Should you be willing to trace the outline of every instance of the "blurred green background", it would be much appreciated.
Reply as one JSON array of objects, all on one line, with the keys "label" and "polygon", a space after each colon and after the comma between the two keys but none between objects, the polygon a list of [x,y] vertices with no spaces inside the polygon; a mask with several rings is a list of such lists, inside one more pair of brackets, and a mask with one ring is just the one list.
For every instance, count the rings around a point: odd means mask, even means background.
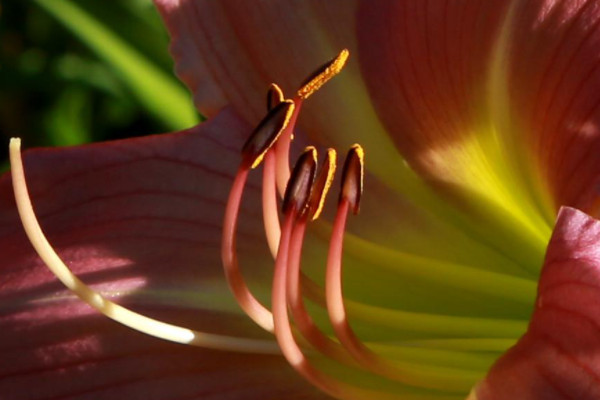
[{"label": "blurred green background", "polygon": [[8,139],[14,135],[24,138],[24,147],[70,145],[171,131],[192,126],[201,119],[192,106],[191,96],[173,74],[173,63],[168,53],[168,36],[150,0],[0,0],[0,129],[3,144],[0,148],[0,162],[5,170]]}]

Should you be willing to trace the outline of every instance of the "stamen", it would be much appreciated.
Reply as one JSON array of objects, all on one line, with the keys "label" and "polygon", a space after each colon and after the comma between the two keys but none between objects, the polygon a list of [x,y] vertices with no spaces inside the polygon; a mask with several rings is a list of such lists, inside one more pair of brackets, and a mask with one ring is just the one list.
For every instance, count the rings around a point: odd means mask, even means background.
[{"label": "stamen", "polygon": [[[312,384],[323,391],[337,398],[353,400],[363,400],[367,398],[376,400],[393,399],[398,397],[385,393],[376,392],[356,387],[340,381],[323,373],[312,365],[296,342],[291,328],[287,311],[287,279],[288,273],[287,269],[291,236],[293,224],[298,214],[298,208],[304,208],[308,194],[294,189],[289,196],[298,196],[298,198],[291,198],[286,194],[289,205],[286,209],[280,244],[276,258],[272,294],[272,299],[275,334],[282,352],[287,360],[294,369]],[[297,178],[296,181],[308,181],[304,178]],[[296,166],[305,162],[301,160]],[[299,169],[295,167],[294,172]],[[302,168],[298,170],[307,171]],[[302,175],[307,173],[302,171]],[[292,174],[293,179],[296,174]],[[303,202],[302,197],[306,198]]]},{"label": "stamen", "polygon": [[334,394],[338,394],[342,391],[338,382],[321,373],[309,362],[296,342],[294,338],[287,313],[286,290],[287,265],[288,253],[292,228],[297,212],[295,204],[288,209],[284,222],[279,250],[277,255],[272,293],[272,300],[275,329],[275,334],[279,345],[284,355],[291,366],[313,384],[328,393]]},{"label": "stamen", "polygon": [[334,222],[327,263],[326,280],[326,302],[330,320],[336,334],[342,343],[355,358],[363,363],[368,359],[368,364],[372,363],[372,354],[355,335],[348,323],[346,311],[343,300],[343,294],[341,284],[342,267],[341,266],[343,243],[343,239],[347,215],[349,211],[350,205],[349,200],[344,198],[339,205],[337,213]]},{"label": "stamen", "polygon": [[323,208],[327,194],[330,188],[335,174],[336,166],[336,150],[329,148],[325,159],[322,165],[310,195],[308,207],[313,221],[319,218]]},{"label": "stamen", "polygon": [[302,84],[297,93],[298,97],[305,99],[321,88],[324,84],[340,72],[345,65],[349,56],[349,52],[347,49],[343,49],[335,58],[324,64],[309,76]]},{"label": "stamen", "polygon": [[297,120],[300,111],[303,103],[302,99],[296,98],[294,101],[295,108],[290,121],[275,145],[276,157],[277,162],[276,165],[276,178],[278,191],[282,198],[283,197],[287,183],[289,180],[290,176],[289,155],[291,142],[293,138],[293,133]]},{"label": "stamen", "polygon": [[306,215],[298,220],[293,229],[290,242],[289,258],[287,280],[287,297],[289,306],[295,323],[298,329],[305,339],[316,349],[325,355],[339,362],[351,365],[355,364],[354,360],[345,350],[341,345],[330,338],[321,331],[316,325],[310,315],[307,311],[304,303],[300,278],[301,274],[301,255],[305,233],[307,225],[307,220]]},{"label": "stamen", "polygon": [[277,254],[281,233],[277,204],[277,191],[275,179],[276,159],[275,153],[271,148],[266,154],[264,158],[263,173],[262,198],[263,212],[263,220],[268,246],[274,260]]},{"label": "stamen", "polygon": [[46,265],[63,284],[83,301],[96,309],[103,314],[119,323],[146,334],[169,341],[191,345],[215,349],[253,353],[278,354],[279,350],[273,342],[260,340],[246,339],[207,333],[185,328],[153,319],[132,311],[107,299],[81,281],[60,258],[46,238],[35,215],[27,187],[20,150],[21,140],[13,137],[10,142],[10,154],[11,170],[15,199],[19,215],[28,238],[39,256]]},{"label": "stamen", "polygon": [[282,206],[283,213],[287,215],[293,207],[299,213],[303,212],[307,204],[310,193],[315,177],[317,157],[317,153],[315,147],[309,146],[304,151],[296,163],[289,181],[286,188]]},{"label": "stamen", "polygon": [[[283,196],[290,175],[289,166],[289,158],[290,144],[293,137],[293,132],[303,101],[323,86],[327,82],[341,71],[345,65],[349,55],[349,51],[345,48],[333,59],[323,65],[314,72],[303,82],[294,99],[295,107],[294,113],[286,130],[281,136],[276,145],[277,165],[277,186],[279,193]],[[275,93],[279,88],[272,88]],[[270,98],[271,94],[271,90],[268,96]],[[272,102],[268,100],[269,105]]]},{"label": "stamen", "polygon": [[346,199],[349,202],[354,214],[358,214],[360,206],[360,201],[363,189],[364,173],[364,152],[362,148],[358,143],[352,146],[347,155],[342,172],[342,188],[340,194],[339,203]]},{"label": "stamen", "polygon": [[362,190],[363,160],[363,152],[359,145],[354,145],[349,152],[344,166],[342,186],[338,208],[333,224],[327,263],[326,278],[326,302],[330,320],[337,337],[348,352],[363,368],[392,380],[406,384],[429,389],[458,390],[464,385],[464,376],[459,372],[444,369],[425,371],[420,371],[416,368],[408,368],[397,365],[375,353],[362,342],[355,334],[349,323],[343,295],[342,282],[342,263],[343,241],[347,217],[351,207],[354,212],[358,212]]},{"label": "stamen", "polygon": [[276,83],[272,83],[269,88],[267,94],[267,110],[269,111],[279,104],[284,101],[284,96],[283,92],[280,87]]},{"label": "stamen", "polygon": [[248,176],[249,170],[246,164],[242,162],[232,185],[226,208],[223,226],[223,232],[221,254],[225,275],[231,290],[240,306],[254,322],[269,332],[273,332],[273,317],[271,312],[256,299],[247,286],[239,268],[237,255],[235,234],[237,230],[237,226],[239,210],[244,188]]},{"label": "stamen", "polygon": [[294,112],[295,104],[290,100],[286,100],[273,107],[263,119],[252,133],[242,148],[243,159],[242,164],[247,167],[254,169],[260,164],[265,154],[277,140],[288,125]]}]

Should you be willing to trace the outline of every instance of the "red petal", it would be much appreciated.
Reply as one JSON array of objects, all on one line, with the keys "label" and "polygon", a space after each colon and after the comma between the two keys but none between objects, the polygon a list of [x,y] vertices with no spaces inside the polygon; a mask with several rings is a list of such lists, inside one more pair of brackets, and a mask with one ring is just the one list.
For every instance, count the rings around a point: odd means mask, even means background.
[{"label": "red petal", "polygon": [[391,1],[378,2],[376,7],[369,1],[362,2],[358,15],[359,50],[362,70],[378,114],[398,147],[413,166],[424,173],[446,181],[453,180],[454,169],[464,168],[465,154],[458,145],[473,133],[480,118],[485,96],[485,75],[490,63],[493,49],[508,3],[504,1],[479,0],[456,4],[440,1],[403,2]]},{"label": "red petal", "polygon": [[[0,329],[2,360],[0,364],[0,390],[3,398],[12,400],[87,399],[145,399],[149,400],[206,399],[219,400],[225,398],[240,399],[289,398],[293,399],[324,398],[295,375],[280,356],[254,355],[212,351],[165,342],[141,334],[119,325],[95,313],[78,300],[65,300],[44,304],[31,305],[0,317]],[[203,326],[219,322],[219,317],[203,312],[189,312],[188,318],[196,318]],[[165,315],[171,312],[165,309]]]},{"label": "red petal", "polygon": [[371,159],[369,168],[377,173],[386,175],[389,180],[398,180],[398,174],[390,173],[389,165],[401,165],[401,160],[375,114],[360,71],[355,31],[357,7],[357,1],[339,1],[271,2],[267,4],[257,4],[239,0],[220,2],[200,0],[155,0],[171,36],[171,49],[176,65],[176,72],[194,94],[197,107],[204,114],[211,115],[227,104],[232,105],[251,124],[258,122],[265,112],[265,98],[267,89],[272,82],[279,84],[287,97],[293,97],[301,82],[325,62],[345,48],[350,50],[350,59],[343,71],[303,105],[298,124],[301,129],[322,145],[347,147],[359,141],[369,154],[377,152],[378,157]]},{"label": "red petal", "polygon": [[[212,120],[185,132],[73,148],[32,150],[25,154],[25,167],[32,199],[43,228],[61,256],[83,280],[111,298],[153,317],[204,331],[245,336],[256,336],[260,333],[239,311],[225,285],[219,257],[219,249],[224,203],[239,156],[239,149],[249,129],[233,112],[224,112]],[[314,393],[279,357],[229,354],[167,343],[121,327],[72,297],[39,260],[23,234],[15,209],[10,179],[6,174],[0,181],[0,252],[2,256],[0,291],[0,392],[9,399],[106,398],[183,399],[228,397],[258,399],[276,393],[301,397]],[[262,238],[259,190],[254,185],[249,190],[241,223],[239,246],[245,272],[270,285],[270,257]]]},{"label": "red petal", "polygon": [[270,82],[277,82],[288,96],[292,95],[306,76],[345,47],[353,45],[352,20],[352,4],[345,4],[344,8],[322,2],[251,4],[241,1],[216,2],[197,0],[154,0],[164,19],[172,39],[171,48],[176,64],[177,73],[194,93],[197,106],[204,113],[210,115],[227,104],[231,104],[245,116],[260,116],[264,113],[266,91]]},{"label": "red petal", "polygon": [[515,13],[515,30],[510,62],[510,79],[511,97],[515,102],[514,109],[522,121],[535,158],[540,161],[543,178],[548,181],[557,206],[568,205],[590,212],[597,212],[597,204],[592,204],[597,197],[600,172],[598,157],[600,150],[600,62],[600,5],[595,1],[579,1],[559,2],[548,0],[521,2]]},{"label": "red petal", "polygon": [[554,233],[548,248],[544,267],[541,274],[537,303],[528,331],[515,346],[496,363],[478,389],[477,394],[479,400],[544,400],[563,399],[594,400],[600,398],[600,310],[597,306],[600,302],[600,222],[575,209],[561,208]]}]

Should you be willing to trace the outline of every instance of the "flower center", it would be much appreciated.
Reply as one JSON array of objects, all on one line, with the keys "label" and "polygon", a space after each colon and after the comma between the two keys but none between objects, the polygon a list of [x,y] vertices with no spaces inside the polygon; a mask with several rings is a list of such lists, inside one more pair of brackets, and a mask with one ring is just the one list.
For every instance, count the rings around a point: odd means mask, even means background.
[{"label": "flower center", "polygon": [[[333,221],[327,261],[325,285],[324,289],[301,272],[301,255],[308,222],[319,217],[335,173],[336,151],[329,148],[317,175],[317,150],[312,146],[305,149],[290,174],[289,165],[289,152],[295,124],[303,101],[341,70],[349,54],[344,49],[336,58],[321,67],[306,80],[293,100],[284,100],[284,96],[278,85],[272,84],[267,93],[267,114],[254,131],[242,149],[242,160],[231,189],[226,209],[222,246],[222,260],[228,283],[239,305],[252,320],[268,332],[274,333],[282,352],[292,367],[314,385],[333,396],[348,399],[379,399],[396,397],[385,391],[369,389],[342,380],[316,366],[307,355],[315,351],[338,364],[404,384],[429,389],[449,390],[456,384],[465,385],[460,378],[402,367],[372,351],[352,330],[345,307],[342,284],[342,255],[346,220],[349,212],[358,213],[363,189],[364,155],[362,147],[356,143],[349,151],[343,167],[337,211]],[[236,252],[236,229],[243,190],[250,170],[257,167],[264,160],[262,198],[265,233],[275,263],[270,310],[252,294],[241,273]],[[326,308],[335,338],[330,337],[314,322],[304,302],[303,290],[310,299]],[[280,225],[277,209],[278,198],[281,198],[283,221]],[[299,346],[299,339],[311,346]],[[294,322],[292,327],[288,310]]]}]

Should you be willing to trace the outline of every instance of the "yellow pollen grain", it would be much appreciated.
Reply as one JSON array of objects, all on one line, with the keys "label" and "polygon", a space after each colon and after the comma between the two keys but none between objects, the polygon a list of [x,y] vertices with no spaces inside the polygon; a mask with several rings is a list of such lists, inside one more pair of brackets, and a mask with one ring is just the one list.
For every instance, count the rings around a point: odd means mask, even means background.
[{"label": "yellow pollen grain", "polygon": [[327,158],[323,168],[327,168],[325,182],[320,190],[319,199],[317,206],[313,214],[312,219],[313,221],[319,218],[320,215],[324,206],[325,200],[333,181],[336,169],[336,164],[337,154],[335,150],[330,147],[327,151]]},{"label": "yellow pollen grain", "polygon": [[341,71],[345,65],[349,56],[349,52],[347,49],[343,49],[336,58],[331,61],[322,71],[305,84],[298,90],[297,94],[301,99],[305,99],[321,88],[324,84]]},{"label": "yellow pollen grain", "polygon": [[271,83],[268,90],[268,100],[267,98],[268,106],[269,110],[274,107],[278,104],[284,101],[284,95],[282,89],[275,83]]},{"label": "yellow pollen grain", "polygon": [[355,144],[350,148],[354,149],[359,160],[360,168],[360,188],[362,189],[364,186],[364,151],[361,145],[359,144]]}]

